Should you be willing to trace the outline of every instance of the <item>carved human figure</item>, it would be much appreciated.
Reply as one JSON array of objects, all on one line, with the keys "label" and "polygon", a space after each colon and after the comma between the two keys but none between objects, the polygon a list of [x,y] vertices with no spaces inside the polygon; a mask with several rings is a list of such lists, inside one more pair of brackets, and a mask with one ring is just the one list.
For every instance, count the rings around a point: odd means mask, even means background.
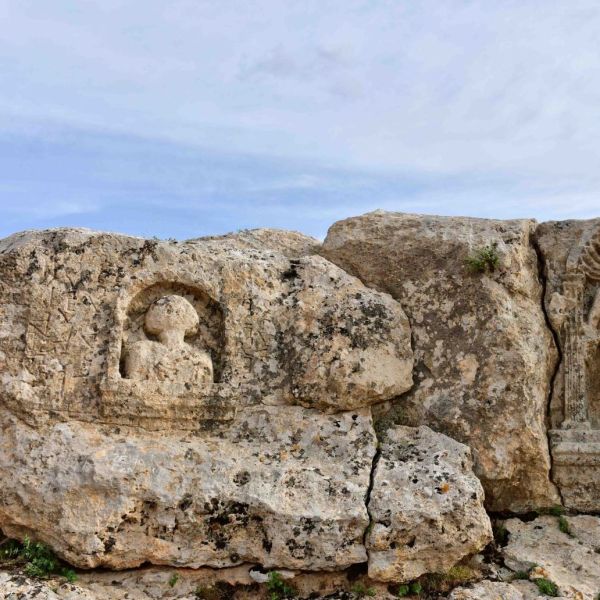
[{"label": "carved human figure", "polygon": [[193,347],[185,341],[186,334],[192,333],[198,328],[199,320],[197,312],[186,299],[178,295],[168,295],[158,299],[147,310],[144,323],[146,332],[157,337],[158,341],[145,340],[134,342],[125,348],[125,376],[131,379],[179,383],[195,385],[211,383],[213,379],[213,368],[210,354]]}]

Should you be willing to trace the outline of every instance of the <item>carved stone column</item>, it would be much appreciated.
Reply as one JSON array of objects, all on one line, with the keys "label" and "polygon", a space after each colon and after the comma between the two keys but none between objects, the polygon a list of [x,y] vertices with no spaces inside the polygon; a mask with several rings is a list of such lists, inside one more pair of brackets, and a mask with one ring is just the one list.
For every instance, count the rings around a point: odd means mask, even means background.
[{"label": "carved stone column", "polygon": [[562,429],[583,428],[589,429],[588,410],[585,377],[585,362],[581,346],[583,337],[583,323],[584,319],[583,308],[583,296],[585,285],[585,276],[581,273],[575,273],[568,276],[564,284],[564,292],[569,302],[569,311],[564,326],[564,419],[562,425]]}]

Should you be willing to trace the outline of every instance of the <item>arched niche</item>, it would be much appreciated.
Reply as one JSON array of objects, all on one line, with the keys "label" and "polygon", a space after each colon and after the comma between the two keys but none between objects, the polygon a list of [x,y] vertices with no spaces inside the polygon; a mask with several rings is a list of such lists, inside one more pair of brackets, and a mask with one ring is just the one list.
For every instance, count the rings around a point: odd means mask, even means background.
[{"label": "arched niche", "polygon": [[144,326],[146,314],[151,305],[161,298],[173,295],[180,296],[190,303],[198,315],[199,323],[197,330],[190,335],[185,336],[185,342],[199,351],[208,352],[212,358],[214,382],[219,383],[222,379],[224,366],[223,361],[223,347],[225,342],[223,313],[219,304],[202,289],[191,284],[171,281],[156,281],[138,290],[128,298],[122,298],[120,310],[120,343],[118,347],[118,372],[121,378],[127,378],[124,366],[124,358],[127,348],[139,341],[157,341],[156,336],[148,332]]}]

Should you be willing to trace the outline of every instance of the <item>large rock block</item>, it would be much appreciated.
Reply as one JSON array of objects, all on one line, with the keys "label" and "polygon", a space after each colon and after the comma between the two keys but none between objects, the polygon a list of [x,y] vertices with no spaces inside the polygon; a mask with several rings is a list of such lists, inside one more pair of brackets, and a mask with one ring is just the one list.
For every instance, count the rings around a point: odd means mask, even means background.
[{"label": "large rock block", "polygon": [[483,505],[484,494],[481,484],[472,471],[471,453],[468,447],[424,426],[417,428],[398,426],[388,430],[380,449],[380,456],[375,469],[372,491],[368,508],[372,523],[367,539],[367,548],[369,555],[369,576],[376,580],[408,582],[425,573],[444,572],[468,555],[474,554],[485,547],[492,539],[491,523]]},{"label": "large rock block", "polygon": [[388,295],[371,289],[320,256],[303,256],[316,241],[278,233],[268,244],[266,232],[178,243],[164,242],[78,230],[18,234],[0,242],[0,494],[0,526],[10,535],[39,537],[76,566],[123,568],[145,563],[221,567],[249,561],[282,568],[335,570],[367,559],[362,537],[369,521],[365,503],[376,445],[369,406],[405,392],[413,384],[409,323],[399,304]]},{"label": "large rock block", "polygon": [[43,539],[71,564],[84,568],[100,566],[121,569],[148,563],[195,567],[203,566],[224,567],[252,561],[268,567],[334,570],[367,560],[362,538],[369,521],[364,502],[376,442],[367,410],[327,416],[299,407],[258,407],[242,411],[227,431],[200,434],[160,435],[129,427],[116,428],[74,421],[32,428],[2,410],[0,450],[0,521],[7,536],[22,538],[28,534]]},{"label": "large rock block", "polygon": [[549,319],[562,352],[562,360],[553,382],[551,409],[551,435],[554,479],[560,488],[566,506],[582,511],[600,511],[600,219],[586,221],[551,222],[542,224],[537,229],[536,236],[544,266],[547,283],[544,301]]},{"label": "large rock block", "polygon": [[[427,424],[470,446],[473,450],[475,469],[485,488],[487,507],[492,510],[524,511],[557,503],[559,498],[549,477],[550,461],[545,423],[550,383],[557,361],[557,353],[542,310],[542,286],[539,279],[537,256],[530,239],[535,225],[532,221],[500,221],[466,218],[452,218],[377,212],[335,223],[330,229],[321,251],[323,255],[359,278],[367,285],[389,293],[401,303],[411,323],[415,356],[415,387],[395,404],[395,421],[410,425]],[[466,264],[467,258],[487,248],[498,257],[497,269],[471,273]]]}]

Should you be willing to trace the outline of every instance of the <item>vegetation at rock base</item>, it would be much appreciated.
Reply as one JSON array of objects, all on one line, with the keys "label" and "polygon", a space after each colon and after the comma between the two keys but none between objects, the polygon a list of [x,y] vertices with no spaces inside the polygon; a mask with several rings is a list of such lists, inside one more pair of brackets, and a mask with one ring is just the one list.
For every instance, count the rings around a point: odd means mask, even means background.
[{"label": "vegetation at rock base", "polygon": [[368,588],[362,583],[356,583],[351,589],[351,591],[355,597],[360,598],[370,597],[374,597],[376,593],[373,588]]},{"label": "vegetation at rock base", "polygon": [[173,573],[170,578],[169,577],[168,583],[170,587],[174,587],[179,579],[179,574],[175,573]]},{"label": "vegetation at rock base", "polygon": [[467,266],[470,271],[474,273],[481,273],[494,272],[498,266],[500,257],[497,251],[497,243],[495,242],[490,245],[484,247],[477,250],[466,259]]},{"label": "vegetation at rock base", "polygon": [[508,542],[509,537],[509,533],[505,526],[503,522],[496,522],[493,526],[493,533],[495,542],[500,546],[505,546]]},{"label": "vegetation at rock base", "polygon": [[424,575],[420,580],[423,589],[428,592],[433,593],[445,593],[457,586],[472,582],[480,578],[480,574],[473,568],[467,565],[463,565],[459,564],[454,566],[444,573],[432,573]]},{"label": "vegetation at rock base", "polygon": [[539,578],[534,580],[534,582],[538,588],[541,593],[551,597],[559,597],[559,591],[557,585],[551,581],[545,578]]},{"label": "vegetation at rock base", "polygon": [[564,516],[560,516],[559,518],[558,516],[558,523],[559,529],[561,532],[566,534],[570,536],[574,536],[570,528],[569,522],[567,520]]},{"label": "vegetation at rock base", "polygon": [[77,576],[74,570],[66,566],[59,558],[55,556],[51,549],[43,543],[31,541],[27,536],[22,543],[9,539],[5,540],[0,547],[0,564],[4,565],[11,564],[17,566],[24,566],[25,573],[31,577],[43,579],[55,575],[62,576],[70,582],[76,581]]},{"label": "vegetation at rock base", "polygon": [[279,572],[275,571],[271,571],[268,575],[268,579],[266,585],[270,593],[270,600],[280,600],[286,598],[291,598],[295,597],[295,592],[294,588],[287,584]]},{"label": "vegetation at rock base", "polygon": [[406,584],[400,585],[396,593],[397,598],[402,598],[411,595],[419,595],[423,590],[422,585],[417,581]]},{"label": "vegetation at rock base", "polygon": [[206,586],[197,586],[195,593],[195,597],[199,600],[229,600],[232,596],[232,586],[223,582],[217,582],[216,584],[208,587]]}]

